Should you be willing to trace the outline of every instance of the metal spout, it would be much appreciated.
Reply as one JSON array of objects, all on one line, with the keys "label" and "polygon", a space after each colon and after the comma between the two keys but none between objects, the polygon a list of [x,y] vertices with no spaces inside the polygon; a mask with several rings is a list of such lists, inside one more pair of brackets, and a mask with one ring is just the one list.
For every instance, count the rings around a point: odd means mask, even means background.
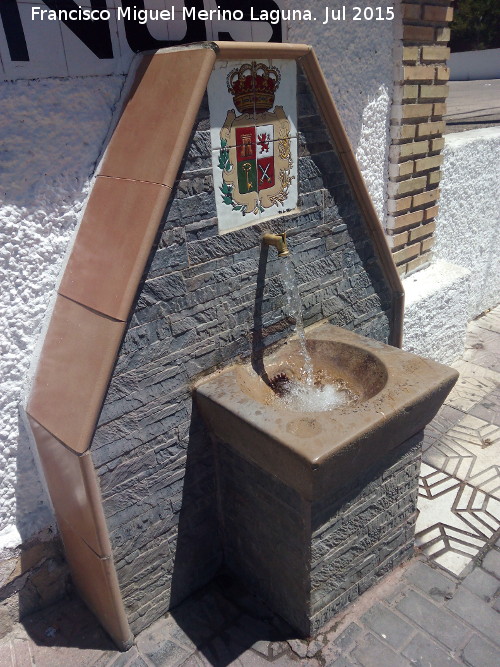
[{"label": "metal spout", "polygon": [[278,253],[278,257],[285,257],[289,255],[289,250],[287,246],[286,237],[286,232],[281,234],[265,233],[262,237],[263,243],[269,246],[272,245],[277,249]]}]

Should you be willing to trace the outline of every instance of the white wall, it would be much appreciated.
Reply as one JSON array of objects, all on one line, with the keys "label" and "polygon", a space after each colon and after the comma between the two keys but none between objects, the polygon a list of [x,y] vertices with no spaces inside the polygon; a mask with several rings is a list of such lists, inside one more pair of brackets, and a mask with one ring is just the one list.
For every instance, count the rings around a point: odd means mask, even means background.
[{"label": "white wall", "polygon": [[445,135],[444,160],[433,263],[427,268],[414,274],[403,280],[406,296],[403,348],[447,364],[463,355],[467,323],[472,319],[500,302],[500,128],[496,127]]},{"label": "white wall", "polygon": [[500,126],[446,135],[442,173],[440,206],[437,221],[435,252],[436,259],[448,261],[468,269],[471,273],[471,291],[467,307],[468,320],[472,319],[500,301]]},{"label": "white wall", "polygon": [[405,295],[405,308],[403,328],[403,349],[407,350],[442,363],[450,363],[457,360],[463,354],[468,320],[468,307],[471,285],[471,275],[469,269],[444,261],[435,261],[428,268],[416,272],[403,280]]},{"label": "white wall", "polygon": [[[0,12],[0,79],[27,79],[51,77],[70,77],[90,75],[110,75],[127,73],[134,54],[131,30],[137,35],[147,35],[148,44],[139,50],[153,49],[168,45],[159,42],[219,40],[221,31],[228,32],[235,41],[269,41],[273,29],[269,23],[253,21],[235,21],[220,23],[215,14],[211,20],[202,20],[198,18],[194,21],[183,14],[184,0],[144,0],[145,10],[162,10],[170,13],[167,18],[156,20],[155,15],[147,14],[146,27],[128,25],[123,15],[118,10],[123,7],[121,0],[106,0],[106,7],[110,17],[104,28],[104,32],[96,41],[95,47],[109,46],[112,57],[97,57],[85,42],[89,34],[82,40],[62,21],[48,19],[48,15],[37,10],[49,10],[42,0],[17,0],[18,16],[23,36],[12,22],[3,21]],[[9,29],[18,44],[25,40],[29,60],[12,60],[5,29]],[[218,4],[215,0],[204,0],[198,7],[208,10],[217,8]],[[74,0],[75,5],[84,8],[91,8],[91,0]],[[92,24],[88,21],[82,21],[84,29]],[[98,28],[95,24],[91,30],[95,35]],[[278,0],[278,4],[284,5],[287,0]],[[252,4],[241,2],[240,7]],[[276,8],[276,0],[269,5]]]},{"label": "white wall", "polygon": [[0,259],[1,275],[0,306],[1,330],[0,387],[0,549],[15,525],[25,539],[50,523],[51,515],[31,454],[26,433],[20,424],[18,413],[32,355],[63,259],[74,232],[80,210],[87,194],[91,177],[112,117],[112,111],[122,89],[123,76],[30,81],[0,82],[0,136],[3,147],[0,169]]},{"label": "white wall", "polygon": [[456,52],[451,54],[448,63],[450,70],[450,80],[454,81],[496,79],[500,79],[500,49],[487,49],[487,50],[463,52]]}]

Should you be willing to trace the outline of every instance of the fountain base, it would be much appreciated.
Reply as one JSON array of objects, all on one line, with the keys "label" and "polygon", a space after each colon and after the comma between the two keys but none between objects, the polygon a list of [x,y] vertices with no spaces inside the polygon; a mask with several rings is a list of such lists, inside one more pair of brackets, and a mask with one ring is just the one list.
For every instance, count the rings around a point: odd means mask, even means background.
[{"label": "fountain base", "polygon": [[300,345],[293,341],[263,359],[263,377],[256,374],[251,365],[230,367],[200,384],[195,390],[198,406],[216,444],[220,499],[220,522],[227,566],[305,637],[314,634],[322,624],[382,576],[412,555],[422,429],[434,417],[459,375],[453,369],[327,324],[309,329],[307,343],[315,377],[322,376],[326,382],[341,379],[358,398],[335,409],[297,412],[276,396],[268,380],[281,374],[291,379],[300,377]]},{"label": "fountain base", "polygon": [[373,468],[323,499],[312,502],[273,476],[243,458],[229,446],[219,441],[217,447],[222,514],[221,523],[226,566],[304,637],[314,636],[324,623],[395,567],[412,556],[420,460],[420,437],[416,436],[406,441]]}]

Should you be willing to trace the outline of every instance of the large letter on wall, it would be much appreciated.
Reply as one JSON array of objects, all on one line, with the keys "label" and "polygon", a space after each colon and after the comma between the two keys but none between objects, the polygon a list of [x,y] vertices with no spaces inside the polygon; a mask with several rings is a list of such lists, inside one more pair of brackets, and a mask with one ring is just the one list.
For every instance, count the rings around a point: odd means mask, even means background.
[{"label": "large letter on wall", "polygon": [[[222,0],[217,3],[221,10],[230,10],[234,12],[237,10],[243,10],[243,21],[252,21],[252,15],[259,18],[262,11],[268,12],[277,11],[281,9],[274,0],[256,0],[246,5],[239,0]],[[268,23],[273,31],[269,42],[282,42],[282,24],[280,19],[277,23]],[[233,41],[229,33],[225,32],[219,32],[218,39],[226,41]]]},{"label": "large letter on wall", "polygon": [[[114,57],[108,20],[83,21],[68,18],[67,20],[63,19],[63,23],[74,33],[77,38],[81,41],[100,59],[111,59]],[[63,3],[58,0],[44,0],[44,3],[52,10],[56,11],[59,9],[78,10],[81,6],[72,0],[67,0]],[[92,9],[99,10],[107,10],[106,0],[91,0]]]},{"label": "large letter on wall", "polygon": [[[173,41],[163,40],[159,40],[153,37],[145,24],[141,24],[134,20],[131,13],[129,19],[126,13],[123,19],[128,43],[133,52],[137,53],[143,51],[156,49],[169,46],[173,44],[180,44],[204,41],[207,39],[205,22],[195,18],[186,18],[187,29],[186,34],[183,39]],[[144,0],[122,0],[123,10],[130,9],[144,10]],[[191,2],[185,2],[186,9],[194,7],[196,16],[199,11],[204,9],[204,4],[203,0],[191,0]]]},{"label": "large letter on wall", "polygon": [[10,55],[12,61],[29,61],[29,57],[23,28],[16,0],[3,0],[0,4],[0,17],[2,20]]}]

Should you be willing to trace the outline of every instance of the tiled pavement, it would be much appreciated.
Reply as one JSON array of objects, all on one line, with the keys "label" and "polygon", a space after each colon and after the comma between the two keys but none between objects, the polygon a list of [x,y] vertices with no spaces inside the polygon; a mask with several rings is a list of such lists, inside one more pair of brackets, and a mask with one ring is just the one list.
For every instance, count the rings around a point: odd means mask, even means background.
[{"label": "tiled pavement", "polygon": [[465,353],[462,360],[454,365],[460,371],[460,378],[437,417],[425,431],[416,540],[417,547],[432,560],[457,576],[489,548],[500,528],[500,307],[469,325]]},{"label": "tiled pavement", "polygon": [[228,578],[224,576],[143,632],[132,649],[123,654],[113,650],[112,644],[78,600],[69,600],[24,620],[9,636],[0,641],[0,667],[129,667],[266,666],[306,665],[310,667],[398,667],[402,666],[435,667],[466,665],[473,667],[497,667],[500,663],[500,434],[500,307],[470,325],[465,356],[456,366],[462,375],[437,417],[426,430],[422,468],[416,557],[364,594],[344,612],[330,621],[313,641],[298,640],[290,629]]}]

